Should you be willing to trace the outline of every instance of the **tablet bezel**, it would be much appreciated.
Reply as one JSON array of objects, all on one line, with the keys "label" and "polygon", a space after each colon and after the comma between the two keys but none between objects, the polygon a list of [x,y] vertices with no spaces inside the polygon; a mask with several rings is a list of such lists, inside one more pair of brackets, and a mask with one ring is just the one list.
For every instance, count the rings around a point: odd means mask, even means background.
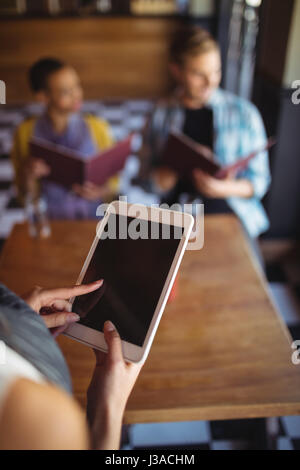
[{"label": "tablet bezel", "polygon": [[[177,212],[154,207],[148,207],[138,204],[130,204],[123,201],[114,201],[108,207],[103,218],[99,223],[96,230],[96,235],[83,266],[76,284],[81,284],[91,259],[98,244],[101,240],[101,235],[103,231],[110,214],[128,215],[129,217],[133,217],[132,213],[134,210],[143,212],[148,211],[147,217],[142,214],[134,218],[157,222],[161,222],[163,214],[166,210],[176,223],[170,223],[167,225],[183,228],[183,234],[180,240],[168,274],[146,335],[143,346],[138,346],[129,342],[122,340],[122,345],[123,355],[126,361],[137,363],[144,362],[148,354],[166,304],[188,241],[194,222],[194,218],[189,214],[182,212]],[[75,323],[69,326],[63,333],[65,335],[82,343],[99,350],[107,352],[107,347],[103,333],[81,324]],[[69,301],[73,304],[75,297]]]}]

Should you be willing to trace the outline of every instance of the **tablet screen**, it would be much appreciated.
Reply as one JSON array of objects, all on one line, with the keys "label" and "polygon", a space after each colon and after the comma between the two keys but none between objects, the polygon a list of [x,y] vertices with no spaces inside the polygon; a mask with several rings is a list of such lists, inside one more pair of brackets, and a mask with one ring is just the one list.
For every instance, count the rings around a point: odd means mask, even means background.
[{"label": "tablet screen", "polygon": [[[96,291],[76,298],[73,304],[73,311],[79,314],[81,318],[78,323],[99,331],[103,331],[103,324],[107,319],[113,322],[123,340],[138,346],[142,346],[179,244],[184,229],[156,222],[152,222],[120,215],[111,214],[108,219],[103,232],[95,250],[82,282],[87,283],[104,278],[103,285]],[[148,234],[147,238],[136,237],[132,238],[120,236],[120,226],[124,232],[124,227],[129,228],[130,223],[134,225],[132,234]],[[115,227],[115,236],[108,235],[108,227]]]}]

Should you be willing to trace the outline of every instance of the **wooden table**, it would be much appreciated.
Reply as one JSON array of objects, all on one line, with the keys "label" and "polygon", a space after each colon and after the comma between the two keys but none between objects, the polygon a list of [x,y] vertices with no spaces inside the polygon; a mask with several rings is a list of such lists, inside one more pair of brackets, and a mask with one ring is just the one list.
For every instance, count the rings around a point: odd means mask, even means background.
[{"label": "wooden table", "polygon": [[[186,252],[180,270],[177,299],[168,305],[163,316],[149,356],[127,405],[124,423],[226,419],[279,416],[300,414],[300,367],[291,363],[291,339],[286,328],[276,312],[268,293],[266,283],[253,262],[239,222],[232,215],[220,216],[208,216],[205,220],[205,244],[203,250]],[[52,223],[52,237],[47,240],[33,240],[29,238],[26,224],[16,225],[2,252],[0,263],[0,279],[10,288],[19,294],[37,284],[49,287],[69,285],[75,282],[95,234],[95,222],[64,222]],[[93,354],[88,347],[62,336],[58,340],[71,370],[76,398],[84,405],[86,392],[94,362]]]}]

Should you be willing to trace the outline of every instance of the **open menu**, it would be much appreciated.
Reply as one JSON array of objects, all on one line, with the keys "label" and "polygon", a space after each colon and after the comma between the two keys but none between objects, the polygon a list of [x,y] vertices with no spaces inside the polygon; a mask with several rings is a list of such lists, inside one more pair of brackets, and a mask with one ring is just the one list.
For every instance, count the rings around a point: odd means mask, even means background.
[{"label": "open menu", "polygon": [[95,184],[100,185],[104,183],[111,177],[123,169],[127,159],[131,152],[131,145],[133,134],[111,147],[87,158],[76,152],[65,147],[53,144],[45,140],[38,138],[33,138],[30,142],[30,156],[41,159],[50,167],[50,173],[46,178],[64,186],[70,187],[74,184],[84,184],[84,182],[89,181]]},{"label": "open menu", "polygon": [[209,148],[199,144],[181,132],[177,131],[169,134],[162,156],[161,164],[169,167],[184,176],[190,176],[193,170],[198,168],[211,175],[217,178],[222,179],[226,178],[228,174],[232,172],[236,174],[246,168],[251,160],[260,153],[266,151],[276,143],[275,138],[269,138],[264,146],[259,148],[247,155],[241,157],[234,163],[223,167],[217,162],[217,158]]}]

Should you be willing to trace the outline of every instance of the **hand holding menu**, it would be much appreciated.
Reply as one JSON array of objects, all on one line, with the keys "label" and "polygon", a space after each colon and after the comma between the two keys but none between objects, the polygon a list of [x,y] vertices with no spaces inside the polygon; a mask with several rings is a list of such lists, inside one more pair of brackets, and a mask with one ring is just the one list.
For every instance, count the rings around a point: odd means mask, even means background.
[{"label": "hand holding menu", "polygon": [[229,173],[241,171],[247,167],[251,159],[260,153],[267,150],[275,144],[275,138],[269,138],[267,142],[263,147],[256,150],[245,156],[240,157],[235,163],[224,167],[222,167],[217,163],[216,158],[213,153],[209,148],[199,144],[187,136],[179,132],[170,132],[161,160],[162,164],[171,168],[183,176],[190,176],[193,170],[198,168],[211,175],[217,178],[222,179],[226,178]]},{"label": "hand holding menu", "polygon": [[86,158],[80,154],[66,148],[41,139],[35,138],[30,141],[30,153],[32,157],[43,159],[50,168],[50,173],[47,179],[70,188],[74,184],[83,184],[87,181],[100,185],[104,183],[111,177],[123,169],[127,158],[131,151],[131,143],[133,135],[132,134],[125,139],[119,142],[112,147],[96,154],[96,155]]}]

